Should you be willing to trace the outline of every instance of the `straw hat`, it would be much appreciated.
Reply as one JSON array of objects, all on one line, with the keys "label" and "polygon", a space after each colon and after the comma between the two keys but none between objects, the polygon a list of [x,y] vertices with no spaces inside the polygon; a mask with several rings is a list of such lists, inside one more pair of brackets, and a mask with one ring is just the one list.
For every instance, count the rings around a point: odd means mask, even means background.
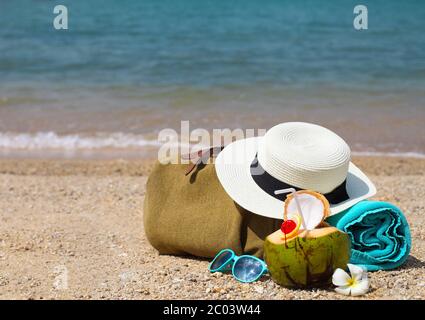
[{"label": "straw hat", "polygon": [[285,194],[276,195],[273,191],[293,187],[297,189],[307,189],[322,193],[329,200],[331,207],[331,215],[338,213],[352,206],[356,203],[372,196],[377,192],[375,186],[360,169],[350,162],[350,148],[342,138],[330,130],[318,125],[300,122],[289,122],[277,125],[269,130],[263,137],[256,137],[235,141],[224,148],[215,161],[216,172],[220,182],[230,197],[242,207],[256,214],[273,218],[282,219]]}]

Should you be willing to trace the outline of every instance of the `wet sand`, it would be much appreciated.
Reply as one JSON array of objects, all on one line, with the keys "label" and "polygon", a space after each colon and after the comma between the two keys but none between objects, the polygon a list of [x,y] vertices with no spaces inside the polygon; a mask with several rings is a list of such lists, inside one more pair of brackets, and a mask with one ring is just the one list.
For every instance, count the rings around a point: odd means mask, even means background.
[{"label": "wet sand", "polygon": [[[253,284],[240,284],[229,275],[211,274],[207,271],[208,261],[187,257],[159,256],[145,238],[142,221],[145,184],[152,165],[152,161],[122,160],[0,160],[0,299],[226,299],[347,299],[333,292],[332,288],[312,290],[291,290],[280,287],[266,276],[263,280]],[[425,230],[422,226],[425,222],[425,159],[363,157],[353,159],[367,173],[380,190],[374,199],[389,201],[397,205],[404,211],[411,226],[413,245],[411,254],[404,266],[396,270],[370,273],[371,291],[360,299],[425,299]]]}]

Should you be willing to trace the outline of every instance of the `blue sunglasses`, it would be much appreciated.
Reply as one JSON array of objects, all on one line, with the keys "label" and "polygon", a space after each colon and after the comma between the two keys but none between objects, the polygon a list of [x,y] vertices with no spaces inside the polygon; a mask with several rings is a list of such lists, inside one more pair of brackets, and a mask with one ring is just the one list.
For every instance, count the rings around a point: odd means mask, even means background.
[{"label": "blue sunglasses", "polygon": [[257,280],[264,274],[268,272],[266,264],[260,259],[256,257],[248,255],[237,256],[232,249],[222,249],[216,256],[210,264],[208,268],[210,272],[226,272],[231,271],[233,275],[238,281],[246,283],[253,282]]}]

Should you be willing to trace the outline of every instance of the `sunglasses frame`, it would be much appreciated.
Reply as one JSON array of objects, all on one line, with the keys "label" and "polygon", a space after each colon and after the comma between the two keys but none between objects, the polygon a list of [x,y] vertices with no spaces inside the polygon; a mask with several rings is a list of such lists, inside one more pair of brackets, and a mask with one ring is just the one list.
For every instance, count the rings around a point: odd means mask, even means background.
[{"label": "sunglasses frame", "polygon": [[[263,275],[268,272],[267,266],[264,261],[254,256],[250,255],[245,255],[237,256],[232,249],[224,249],[219,252],[211,262],[208,267],[208,268],[211,273],[220,272],[227,272],[231,271],[234,278],[239,281],[244,283],[248,283],[256,281]],[[247,258],[245,257],[256,260],[260,263],[262,267],[262,271],[253,280],[247,281],[240,279],[235,275],[234,268],[238,260],[242,258]],[[214,263],[219,256],[225,252],[230,252],[231,254],[230,258],[225,261],[221,266],[215,269],[211,268]]]}]

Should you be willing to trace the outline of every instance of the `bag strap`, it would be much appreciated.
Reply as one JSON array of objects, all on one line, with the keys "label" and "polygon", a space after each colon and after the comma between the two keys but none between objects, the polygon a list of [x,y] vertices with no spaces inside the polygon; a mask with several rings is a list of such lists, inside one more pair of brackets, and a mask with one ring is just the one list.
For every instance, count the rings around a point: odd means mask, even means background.
[{"label": "bag strap", "polygon": [[185,173],[186,176],[192,172],[196,166],[209,160],[210,157],[216,157],[224,148],[223,144],[220,146],[214,146],[207,149],[202,149],[192,153],[188,154],[182,155],[182,159],[187,160],[191,160],[196,159],[196,161],[193,161],[189,164]]}]

